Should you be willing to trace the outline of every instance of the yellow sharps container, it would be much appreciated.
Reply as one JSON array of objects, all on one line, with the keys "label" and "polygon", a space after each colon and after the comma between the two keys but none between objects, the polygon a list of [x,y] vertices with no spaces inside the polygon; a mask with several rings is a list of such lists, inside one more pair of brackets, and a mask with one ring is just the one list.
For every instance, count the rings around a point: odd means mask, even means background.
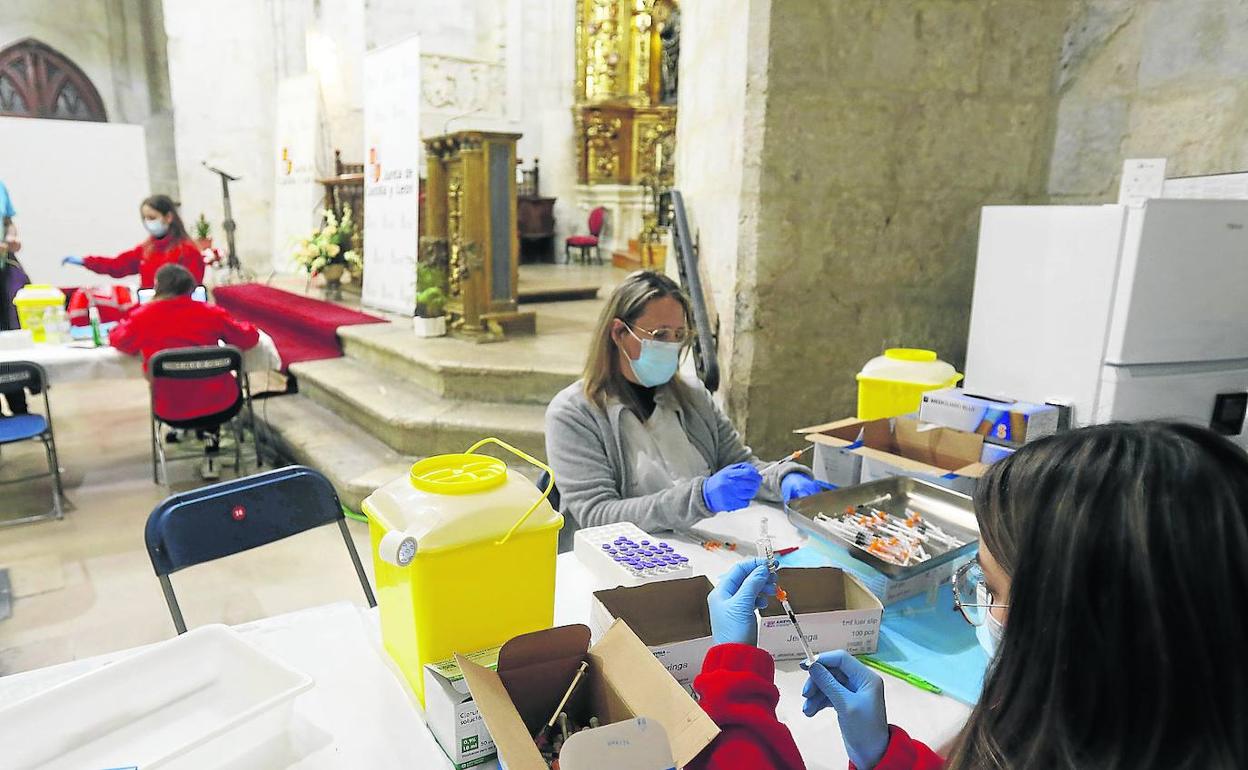
[{"label": "yellow sharps container", "polygon": [[547,500],[553,481],[542,491],[499,459],[475,453],[483,444],[496,444],[550,473],[546,465],[497,439],[485,438],[461,454],[433,456],[414,464],[408,474],[378,489],[362,503],[369,523],[383,642],[423,705],[423,665],[502,644],[517,635],[553,626],[555,573],[558,535],[564,521]]}]

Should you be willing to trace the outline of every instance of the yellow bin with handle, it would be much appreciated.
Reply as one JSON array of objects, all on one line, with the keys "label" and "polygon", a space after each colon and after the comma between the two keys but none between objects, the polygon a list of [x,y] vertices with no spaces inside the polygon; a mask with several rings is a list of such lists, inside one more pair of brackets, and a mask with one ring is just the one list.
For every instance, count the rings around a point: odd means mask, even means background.
[{"label": "yellow bin with handle", "polygon": [[953,387],[964,377],[950,364],[940,360],[934,351],[910,348],[894,348],[885,350],[883,355],[870,360],[857,375],[858,389],[858,419],[871,420],[913,413],[920,408],[923,392]]},{"label": "yellow bin with handle", "polygon": [[[463,453],[434,456],[415,463],[408,474],[378,489],[363,502],[363,512],[368,517],[383,643],[423,705],[423,672],[424,664],[498,646],[518,635],[553,626],[557,538],[564,521],[547,500],[554,483],[548,466],[496,438],[485,438]],[[550,482],[543,491],[495,457],[476,453],[488,443],[502,448],[550,473]]]},{"label": "yellow bin with handle", "polygon": [[57,287],[44,284],[30,284],[19,289],[14,298],[13,303],[17,311],[20,327],[31,331],[33,341],[37,343],[46,342],[47,336],[44,321],[46,311],[52,310],[56,316],[63,312],[65,307],[65,296]]}]

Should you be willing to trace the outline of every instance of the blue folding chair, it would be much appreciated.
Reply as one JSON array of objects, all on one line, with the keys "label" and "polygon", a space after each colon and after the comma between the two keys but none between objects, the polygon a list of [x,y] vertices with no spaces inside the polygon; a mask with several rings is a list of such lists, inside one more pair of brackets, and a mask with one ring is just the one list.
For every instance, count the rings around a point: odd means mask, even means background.
[{"label": "blue folding chair", "polygon": [[46,372],[41,365],[28,361],[11,361],[0,363],[0,388],[7,390],[23,389],[31,395],[43,394],[44,414],[23,414],[0,418],[0,445],[39,440],[44,446],[49,468],[48,472],[0,482],[4,485],[21,483],[43,478],[52,477],[53,508],[51,512],[3,521],[4,526],[19,524],[48,519],[63,519],[62,499],[63,490],[53,430],[48,393],[49,387]]},{"label": "blue folding chair", "polygon": [[169,578],[172,573],[185,568],[245,551],[327,524],[337,523],[370,607],[376,606],[375,598],[346,524],[341,503],[332,485],[321,473],[303,466],[290,466],[204,487],[169,497],[150,514],[145,531],[146,546],[156,574],[159,578],[177,633],[183,634],[187,629]]}]

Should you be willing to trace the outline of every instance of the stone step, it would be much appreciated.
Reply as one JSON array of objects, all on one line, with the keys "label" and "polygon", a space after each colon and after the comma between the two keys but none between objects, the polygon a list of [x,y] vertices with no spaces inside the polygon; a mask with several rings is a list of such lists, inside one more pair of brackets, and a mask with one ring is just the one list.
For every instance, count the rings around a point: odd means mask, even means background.
[{"label": "stone step", "polygon": [[428,339],[416,337],[409,323],[397,323],[341,327],[338,332],[347,356],[443,398],[466,401],[547,404],[554,395],[581,376],[587,354],[598,301],[557,303],[532,307],[537,311],[538,334],[534,336],[514,336],[497,343],[481,343],[450,337]]},{"label": "stone step", "polygon": [[399,378],[389,372],[351,357],[292,364],[302,394],[381,441],[391,449],[403,455],[424,456],[463,451],[480,438],[494,436],[540,458],[544,458],[544,406],[540,404],[506,403],[449,399],[424,390],[419,384]]},{"label": "stone step", "polygon": [[406,473],[416,458],[403,456],[351,423],[303,395],[269,397],[257,403],[255,413],[267,442],[271,442],[284,460],[309,466],[325,474],[334,485],[344,505],[356,512],[361,511],[361,501],[379,487]]}]

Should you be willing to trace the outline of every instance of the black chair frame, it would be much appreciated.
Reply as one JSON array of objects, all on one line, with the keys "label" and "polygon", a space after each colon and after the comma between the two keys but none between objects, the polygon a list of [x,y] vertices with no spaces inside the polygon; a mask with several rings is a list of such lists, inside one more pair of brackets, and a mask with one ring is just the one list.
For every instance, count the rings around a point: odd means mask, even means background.
[{"label": "black chair frame", "polygon": [[0,526],[8,526],[52,519],[58,520],[63,518],[63,501],[64,492],[59,465],[59,458],[56,447],[48,393],[50,386],[45,369],[40,364],[30,361],[0,362],[0,386],[7,388],[22,387],[32,395],[42,394],[44,405],[43,415],[46,425],[44,431],[37,436],[1,443],[17,443],[37,439],[43,444],[49,467],[48,473],[40,473],[3,481],[0,485],[11,485],[51,477],[53,481],[52,489],[53,507],[50,512],[3,521]]},{"label": "black chair frame", "polygon": [[289,466],[203,487],[167,498],[150,514],[145,527],[145,542],[155,573],[159,579],[170,614],[178,634],[186,633],[186,624],[169,576],[180,570],[242,552],[332,523],[337,524],[370,608],[376,606],[376,600],[346,522],[341,503],[331,483],[319,472],[304,466]]},{"label": "black chair frame", "polygon": [[[227,423],[231,425],[235,441],[235,470],[242,470],[242,447],[245,442],[245,432],[249,428],[253,437],[257,468],[263,464],[248,378],[241,349],[230,345],[210,346],[174,348],[157,352],[148,361],[151,443],[154,483],[169,485],[168,463],[202,458],[202,454],[184,454],[168,458],[161,436],[161,427],[203,429]],[[177,421],[166,419],[157,414],[155,402],[155,381],[159,379],[182,380],[207,379],[231,373],[238,382],[239,398],[232,409],[207,422],[200,419]],[[240,419],[246,411],[246,424]]]}]

